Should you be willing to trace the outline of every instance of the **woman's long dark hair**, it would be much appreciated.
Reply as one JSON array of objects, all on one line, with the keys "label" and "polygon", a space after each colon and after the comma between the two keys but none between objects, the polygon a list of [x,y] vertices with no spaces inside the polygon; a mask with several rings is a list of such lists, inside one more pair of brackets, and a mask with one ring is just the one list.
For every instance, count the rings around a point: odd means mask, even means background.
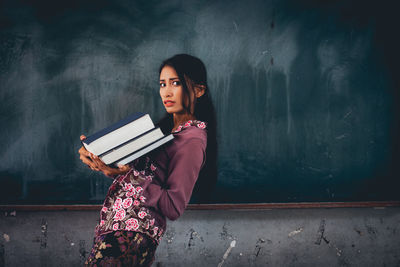
[{"label": "woman's long dark hair", "polygon": [[[206,92],[200,97],[196,99],[194,113],[196,120],[207,122],[207,136],[206,159],[205,164],[201,170],[193,191],[193,197],[197,202],[206,203],[211,200],[211,195],[217,180],[217,138],[216,128],[217,128],[215,111],[207,82],[207,76],[206,69],[202,61],[196,57],[185,54],[179,54],[163,61],[159,69],[159,75],[165,66],[169,66],[174,68],[182,85],[184,94],[183,97],[189,97],[189,90],[193,90],[195,86],[203,86]],[[170,133],[174,126],[173,115],[168,113],[156,124],[166,133]],[[184,107],[190,115],[191,108],[190,100],[187,107],[184,103]]]}]

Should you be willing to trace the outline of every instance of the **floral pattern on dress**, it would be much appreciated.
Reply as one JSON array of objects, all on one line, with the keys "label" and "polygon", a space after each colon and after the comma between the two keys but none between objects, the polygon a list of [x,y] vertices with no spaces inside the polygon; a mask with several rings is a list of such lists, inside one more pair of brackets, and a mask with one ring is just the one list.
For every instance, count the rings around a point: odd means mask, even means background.
[{"label": "floral pattern on dress", "polygon": [[195,126],[201,129],[205,129],[207,124],[205,124],[207,123],[202,121],[196,120],[189,120],[184,123],[178,126],[176,130],[172,133],[177,133],[181,131],[186,128],[190,127],[191,126]]},{"label": "floral pattern on dress", "polygon": [[155,259],[155,253],[158,245],[155,240],[151,238],[147,235],[139,232],[117,230],[113,232],[96,237],[88,258],[85,263],[85,266],[97,267],[104,266],[151,266]]},{"label": "floral pattern on dress", "polygon": [[142,157],[136,160],[131,164],[131,170],[124,175],[116,177],[110,187],[102,208],[100,214],[100,222],[96,227],[96,234],[101,235],[113,231],[123,230],[134,231],[138,231],[146,234],[156,240],[157,244],[161,238],[158,229],[154,224],[154,220],[148,208],[143,206],[147,199],[143,196],[144,188],[142,186],[152,180],[154,176],[154,172],[157,168],[148,157]]}]

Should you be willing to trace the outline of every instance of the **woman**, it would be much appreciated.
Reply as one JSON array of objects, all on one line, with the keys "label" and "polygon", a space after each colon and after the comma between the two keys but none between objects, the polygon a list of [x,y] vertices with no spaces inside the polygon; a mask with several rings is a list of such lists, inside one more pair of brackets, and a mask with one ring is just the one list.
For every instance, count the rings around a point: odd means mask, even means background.
[{"label": "woman", "polygon": [[[82,147],[79,151],[81,160],[93,170],[100,171],[114,180],[109,189],[100,214],[100,222],[96,227],[96,234],[94,244],[90,255],[85,264],[89,266],[150,266],[154,260],[154,255],[157,247],[166,228],[166,219],[175,220],[184,212],[193,192],[199,201],[206,202],[216,181],[216,159],[217,151],[215,114],[207,84],[206,71],[203,63],[198,58],[185,54],[178,54],[164,61],[159,68],[160,80],[160,96],[167,112],[157,125],[166,133],[170,132],[174,134],[174,139],[162,147],[147,154],[127,165],[121,166],[117,169],[109,167]],[[81,136],[82,141],[86,136]]]}]

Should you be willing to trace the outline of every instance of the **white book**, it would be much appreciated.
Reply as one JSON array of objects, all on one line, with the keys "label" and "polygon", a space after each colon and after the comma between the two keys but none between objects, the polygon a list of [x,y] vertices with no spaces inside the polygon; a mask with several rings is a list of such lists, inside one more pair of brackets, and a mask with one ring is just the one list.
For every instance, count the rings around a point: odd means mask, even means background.
[{"label": "white book", "polygon": [[125,157],[158,140],[164,137],[164,135],[159,127],[149,131],[119,146],[100,156],[100,158],[106,165],[116,162],[116,161]]},{"label": "white book", "polygon": [[98,156],[140,135],[154,128],[154,125],[149,115],[148,114],[140,113],[138,112],[113,124],[110,126],[88,137],[82,141],[82,143],[86,149],[93,154]]},{"label": "white book", "polygon": [[170,134],[149,145],[132,154],[121,160],[117,162],[116,161],[116,165],[124,165],[144,155],[149,152],[166,143],[174,138],[173,135],[174,134]]}]

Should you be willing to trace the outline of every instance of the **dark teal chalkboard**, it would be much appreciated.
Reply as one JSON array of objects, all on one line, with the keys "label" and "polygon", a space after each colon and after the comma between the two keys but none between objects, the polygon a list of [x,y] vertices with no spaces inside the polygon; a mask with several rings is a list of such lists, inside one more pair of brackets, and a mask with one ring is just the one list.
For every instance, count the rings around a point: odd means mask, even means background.
[{"label": "dark teal chalkboard", "polygon": [[219,179],[213,198],[214,203],[226,203],[399,200],[399,104],[397,64],[399,38],[393,26],[395,8],[376,1],[327,1],[323,4],[316,1],[37,1],[3,1],[0,11],[0,204],[52,204],[101,203],[111,182],[108,178],[94,173],[81,163],[77,152],[80,146],[79,135],[92,133],[134,112],[148,112],[155,121],[165,114],[158,93],[158,67],[162,60],[178,53],[189,53],[202,59],[207,66],[210,88],[217,112],[219,151]]}]

